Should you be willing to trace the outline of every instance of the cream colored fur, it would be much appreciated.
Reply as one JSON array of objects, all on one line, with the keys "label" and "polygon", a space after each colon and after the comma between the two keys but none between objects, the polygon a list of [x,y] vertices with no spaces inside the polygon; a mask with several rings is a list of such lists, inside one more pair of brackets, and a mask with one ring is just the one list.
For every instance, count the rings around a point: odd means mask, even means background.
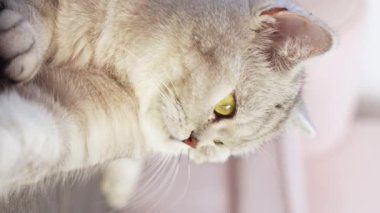
[{"label": "cream colored fur", "polygon": [[[332,47],[332,39],[327,27],[291,4],[238,0],[82,0],[35,0],[25,1],[1,0],[0,16],[0,71],[3,77],[0,83],[0,191],[5,193],[55,174],[104,164],[115,159],[126,158],[142,161],[155,154],[168,155],[189,154],[191,159],[197,162],[224,162],[230,155],[240,155],[254,151],[266,141],[274,137],[298,110],[303,82],[302,63],[308,59],[323,54]],[[117,163],[108,168],[102,188],[113,206],[122,207],[130,196],[119,189],[120,179],[116,176],[119,168],[123,169],[120,177],[125,177],[128,164]],[[235,93],[237,104],[236,115],[227,119],[219,119],[213,111],[215,104],[231,93]],[[200,140],[195,150],[181,142],[191,135]],[[270,9],[287,6],[290,11],[267,13]],[[139,170],[139,163],[131,169],[131,175],[137,174]],[[128,193],[135,187],[120,184]],[[222,140],[225,145],[215,144],[214,140]],[[133,178],[132,185],[137,181]]]}]

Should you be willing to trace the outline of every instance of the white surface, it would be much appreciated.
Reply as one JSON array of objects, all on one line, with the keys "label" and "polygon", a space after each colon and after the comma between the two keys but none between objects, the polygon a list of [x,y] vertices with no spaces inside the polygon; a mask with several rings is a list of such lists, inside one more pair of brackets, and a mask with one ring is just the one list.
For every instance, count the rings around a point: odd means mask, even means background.
[{"label": "white surface", "polygon": [[364,27],[363,38],[364,51],[360,58],[363,68],[361,75],[361,87],[362,95],[368,98],[380,100],[380,59],[379,55],[380,49],[380,24],[379,26],[380,15],[379,11],[380,5],[380,1],[376,0],[368,0],[367,7],[367,11],[366,22]]}]

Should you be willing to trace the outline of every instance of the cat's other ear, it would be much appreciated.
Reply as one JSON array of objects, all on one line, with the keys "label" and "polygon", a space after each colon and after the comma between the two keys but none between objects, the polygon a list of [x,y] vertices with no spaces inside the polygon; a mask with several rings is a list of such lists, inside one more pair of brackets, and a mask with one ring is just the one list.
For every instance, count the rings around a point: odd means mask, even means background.
[{"label": "cat's other ear", "polygon": [[273,8],[260,11],[259,15],[267,21],[262,27],[271,29],[265,30],[267,38],[270,38],[270,43],[268,53],[275,66],[279,69],[284,69],[289,68],[302,61],[312,57],[320,55],[328,51],[333,45],[333,37],[329,30],[319,22],[311,19],[311,18],[297,13],[288,11],[286,8]]},{"label": "cat's other ear", "polygon": [[308,114],[307,110],[306,110],[303,102],[302,102],[298,104],[295,109],[295,113],[293,118],[292,121],[293,126],[302,132],[312,137],[316,137],[317,135],[316,129],[315,128]]}]

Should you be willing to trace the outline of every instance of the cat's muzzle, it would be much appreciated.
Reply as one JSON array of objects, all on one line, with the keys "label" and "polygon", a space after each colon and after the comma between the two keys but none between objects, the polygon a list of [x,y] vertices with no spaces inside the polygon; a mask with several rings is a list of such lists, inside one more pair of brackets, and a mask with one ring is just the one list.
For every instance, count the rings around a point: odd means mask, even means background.
[{"label": "cat's muzzle", "polygon": [[189,137],[190,138],[188,138],[184,140],[182,140],[182,142],[191,147],[194,149],[197,147],[198,143],[198,139],[194,136],[194,132],[192,131]]}]

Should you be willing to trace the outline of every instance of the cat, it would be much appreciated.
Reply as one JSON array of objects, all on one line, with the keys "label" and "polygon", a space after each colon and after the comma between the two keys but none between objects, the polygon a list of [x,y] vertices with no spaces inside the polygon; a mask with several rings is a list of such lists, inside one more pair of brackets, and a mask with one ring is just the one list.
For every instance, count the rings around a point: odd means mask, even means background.
[{"label": "cat", "polygon": [[[224,162],[231,156],[238,156],[253,152],[277,134],[290,123],[296,123],[307,130],[312,130],[302,109],[303,64],[310,59],[328,52],[333,46],[333,35],[328,27],[292,3],[246,0],[73,0],[0,0],[0,59],[1,87],[0,98],[0,192],[4,194],[56,174],[110,163],[114,160],[124,158],[137,162],[133,173],[139,175],[139,162],[153,155],[174,155],[187,154],[194,162]],[[114,191],[107,180],[103,183],[103,191],[111,196]],[[121,206],[127,198],[121,198],[113,206]],[[112,165],[108,177],[113,179]]]}]

